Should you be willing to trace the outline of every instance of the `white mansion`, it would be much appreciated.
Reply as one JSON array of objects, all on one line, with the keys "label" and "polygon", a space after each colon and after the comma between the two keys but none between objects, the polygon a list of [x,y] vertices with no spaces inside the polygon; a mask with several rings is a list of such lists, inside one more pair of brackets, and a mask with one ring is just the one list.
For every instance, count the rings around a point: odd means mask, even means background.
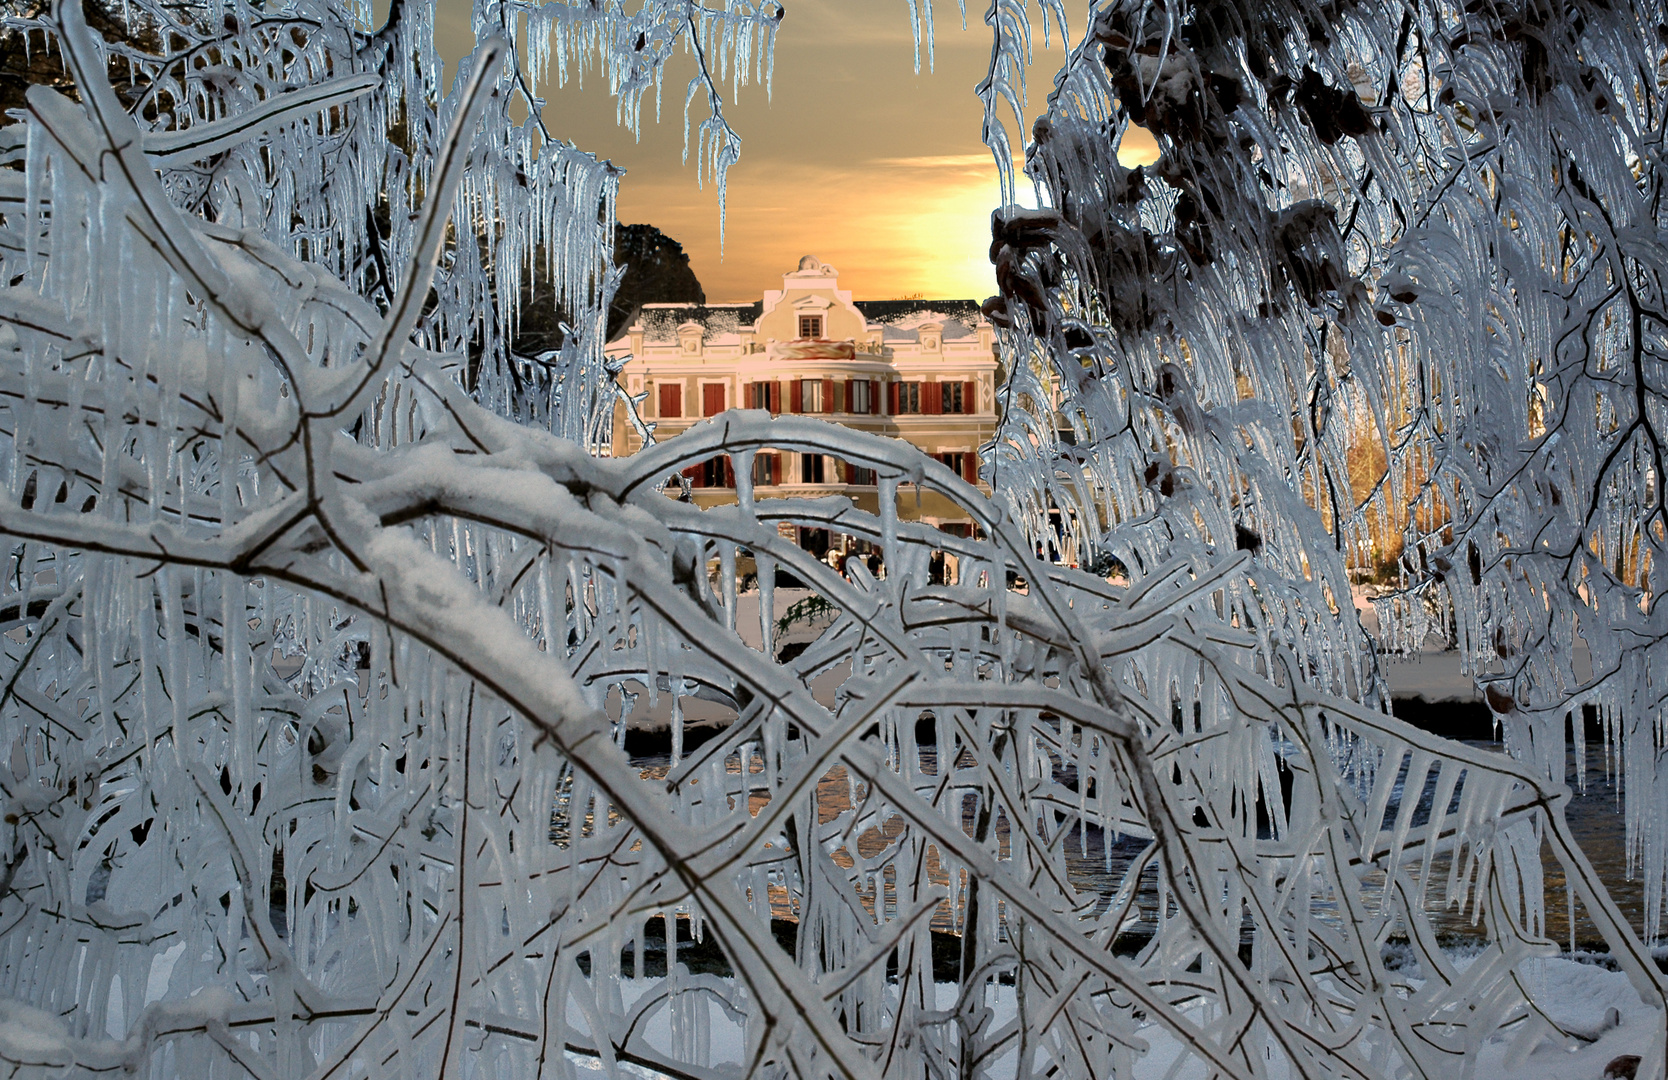
[{"label": "white mansion", "polygon": [[[647,304],[623,336],[607,346],[609,355],[631,357],[620,376],[630,394],[644,393],[643,418],[655,423],[657,440],[677,435],[695,422],[736,406],[821,415],[837,423],[904,439],[941,459],[970,481],[978,482],[978,448],[994,435],[997,365],[993,329],[972,300],[853,301],[834,268],[807,255],[781,285],[751,304]],[[878,491],[873,474],[827,456],[782,452],[757,455],[754,478],[761,494],[844,495],[864,509],[877,510]],[[933,493],[899,495],[898,514],[957,532],[971,524],[960,508]],[[710,505],[735,500],[726,458],[689,470],[699,504]],[[632,453],[641,445],[621,406],[617,408],[613,437],[614,454]],[[819,537],[801,537],[801,542],[814,547]]]}]

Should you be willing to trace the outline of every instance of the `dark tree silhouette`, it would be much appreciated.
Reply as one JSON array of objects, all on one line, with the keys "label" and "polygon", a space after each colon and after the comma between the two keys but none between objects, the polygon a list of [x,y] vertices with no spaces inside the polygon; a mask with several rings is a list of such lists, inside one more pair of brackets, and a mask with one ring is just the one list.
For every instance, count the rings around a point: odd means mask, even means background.
[{"label": "dark tree silhouette", "polygon": [[[605,340],[612,340],[624,332],[645,303],[705,303],[704,291],[681,244],[651,224],[616,225],[614,263],[625,268],[609,308]],[[562,327],[567,321],[542,254],[534,258],[534,273],[523,285],[520,321],[510,349],[519,355],[532,356],[560,348],[565,338]]]},{"label": "dark tree silhouette", "polygon": [[651,224],[632,224],[617,227],[615,241],[615,262],[626,267],[626,273],[615,294],[609,317],[609,339],[616,337],[635,319],[636,313],[645,303],[705,303],[705,293],[681,244]]},{"label": "dark tree silhouette", "polygon": [[[54,87],[74,99],[77,95],[73,82],[65,70],[61,53],[51,45],[51,33],[32,27],[52,7],[47,0],[8,0],[0,9],[8,19],[0,24],[0,116],[23,107],[26,90],[33,84]],[[149,81],[144,64],[129,65],[128,54],[153,55],[161,41],[147,21],[144,9],[121,4],[121,0],[89,0],[86,6],[87,24],[115,45],[109,65],[113,88],[120,98],[132,101]]]}]

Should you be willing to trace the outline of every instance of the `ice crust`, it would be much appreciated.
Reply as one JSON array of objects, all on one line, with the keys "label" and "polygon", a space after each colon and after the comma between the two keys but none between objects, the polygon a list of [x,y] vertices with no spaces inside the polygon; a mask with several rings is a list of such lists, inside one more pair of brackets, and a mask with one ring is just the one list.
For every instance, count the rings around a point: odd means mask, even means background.
[{"label": "ice crust", "polygon": [[[151,1077],[571,1076],[581,1059],[686,1077],[870,1077],[1147,1076],[1156,1069],[1239,1078],[1444,1076],[1569,1038],[1547,979],[1547,869],[1618,968],[1646,1077],[1661,1077],[1668,1034],[1663,976],[1569,835],[1562,787],[1532,754],[1496,755],[1417,731],[1384,713],[1336,553],[1302,478],[1328,476],[1322,427],[1298,437],[1273,374],[1293,356],[1271,329],[1255,341],[1263,396],[1232,398],[1227,345],[1167,354],[1069,286],[1072,253],[1114,251],[1110,232],[1075,239],[1061,212],[1005,210],[999,218],[1000,317],[1019,351],[992,499],[910,445],[805,418],[732,410],[622,460],[593,453],[618,394],[597,350],[611,283],[612,173],[508,111],[586,55],[601,62],[629,123],[673,47],[700,47],[699,97],[767,63],[775,6],[474,6],[480,44],[443,94],[429,4],[406,3],[375,33],[365,10],[293,1],[169,25],[158,41],[225,62],[172,64],[132,41],[99,43],[70,3],[35,28],[62,55],[77,97],[36,86],[2,146],[0,276],[0,529],[12,542],[1,604],[6,679],[0,686],[0,1063],[20,1077],[118,1070]],[[756,499],[749,464],[760,448],[829,454],[879,474],[875,514],[842,499]],[[575,332],[554,358],[508,355],[518,273],[542,249]],[[803,581],[833,609],[793,659],[777,659],[775,568]],[[876,546],[885,572],[834,572],[780,527],[831,528]],[[1111,120],[1100,49],[1133,15],[1104,8],[1055,98],[1094,91]],[[1116,553],[1124,578],[1039,560],[1053,508],[1068,510],[1087,554]],[[622,751],[637,700],[671,720],[671,762],[647,775]],[[722,454],[731,456],[739,503],[702,510],[666,481]],[[954,537],[895,513],[912,491],[936,491],[978,522],[977,537]],[[991,88],[1006,95],[1030,26],[1013,4],[997,6]],[[1454,906],[1480,924],[1469,963],[1453,962],[1432,931],[1431,905]],[[1191,68],[1164,69],[1178,13],[1169,12],[1147,101],[1186,106]],[[700,692],[735,715],[710,742],[687,740],[681,703]],[[1062,323],[1069,302],[1092,341],[1149,342],[1086,366]],[[1073,878],[1067,850],[1096,850],[1121,885],[1107,897]],[[1065,450],[1041,396],[1058,384],[1081,439]],[[1274,216],[1289,233],[1328,218],[1305,203]],[[131,0],[130,19],[188,20],[186,10]],[[703,135],[720,173],[733,146],[720,121]],[[734,570],[750,555],[762,589],[743,604]],[[928,583],[932,552],[956,556],[954,581]],[[1094,492],[1129,495],[1103,524]]]}]

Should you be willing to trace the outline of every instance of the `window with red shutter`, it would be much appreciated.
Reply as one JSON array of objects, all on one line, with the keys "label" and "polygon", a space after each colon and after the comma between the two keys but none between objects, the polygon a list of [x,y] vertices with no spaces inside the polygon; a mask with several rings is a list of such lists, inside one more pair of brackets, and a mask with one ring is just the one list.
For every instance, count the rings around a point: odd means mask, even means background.
[{"label": "window with red shutter", "polygon": [[682,414],[681,401],[681,383],[662,383],[659,386],[658,401],[659,411],[657,415],[661,418],[680,418]]},{"label": "window with red shutter", "polygon": [[710,383],[702,385],[702,417],[713,417],[724,411],[726,404],[726,386],[721,383]]},{"label": "window with red shutter", "polygon": [[730,470],[728,455],[708,459],[698,466],[696,486],[714,488],[733,487],[733,475]]}]

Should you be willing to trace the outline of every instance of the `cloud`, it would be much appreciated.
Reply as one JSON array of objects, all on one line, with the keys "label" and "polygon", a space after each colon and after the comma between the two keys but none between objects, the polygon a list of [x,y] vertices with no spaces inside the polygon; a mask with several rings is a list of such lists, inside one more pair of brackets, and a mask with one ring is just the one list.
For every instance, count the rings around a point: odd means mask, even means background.
[{"label": "cloud", "polygon": [[[912,169],[956,169],[979,168],[994,170],[994,157],[989,151],[982,153],[953,154],[904,157],[887,157],[872,159],[870,164],[886,167]],[[1016,169],[1022,167],[1024,159],[1016,157],[1013,162]]]},{"label": "cloud", "polygon": [[[870,164],[882,167],[906,169],[943,170],[976,168],[994,171],[994,157],[989,151],[978,153],[930,155],[903,157],[886,157],[871,159]],[[1119,161],[1127,167],[1139,164],[1149,164],[1158,159],[1159,152],[1156,142],[1149,132],[1132,124],[1127,131],[1119,151]],[[1017,174],[1024,169],[1024,156],[1016,155],[1011,159]]]}]

